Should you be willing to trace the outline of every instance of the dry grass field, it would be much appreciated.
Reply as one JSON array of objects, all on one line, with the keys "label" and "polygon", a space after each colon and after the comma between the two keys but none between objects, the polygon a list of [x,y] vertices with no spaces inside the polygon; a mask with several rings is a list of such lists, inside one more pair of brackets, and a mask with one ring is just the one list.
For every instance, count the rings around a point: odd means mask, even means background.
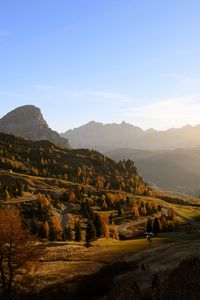
[{"label": "dry grass field", "polygon": [[[123,241],[119,241],[111,239],[100,239],[93,243],[91,247],[85,247],[84,243],[66,242],[52,242],[46,244],[46,252],[41,261],[41,262],[35,264],[32,268],[29,274],[32,278],[32,283],[38,290],[62,282],[66,284],[71,282],[76,281],[77,277],[80,277],[97,272],[103,266],[121,261],[127,260],[134,254],[148,249],[149,245],[146,239],[138,239]],[[153,239],[152,249],[159,247],[159,246],[170,242],[169,237],[158,237]]]},{"label": "dry grass field", "polygon": [[127,258],[129,262],[135,261],[138,265],[138,269],[132,272],[128,272],[115,277],[113,287],[111,291],[105,296],[101,299],[107,300],[112,298],[114,294],[117,299],[130,299],[130,292],[136,281],[141,291],[150,289],[152,284],[152,280],[155,274],[164,274],[178,266],[185,258],[196,256],[196,258],[200,256],[199,252],[200,246],[200,240],[197,235],[193,235],[189,236],[181,236],[172,243],[165,244],[158,247],[142,251],[132,255]]}]

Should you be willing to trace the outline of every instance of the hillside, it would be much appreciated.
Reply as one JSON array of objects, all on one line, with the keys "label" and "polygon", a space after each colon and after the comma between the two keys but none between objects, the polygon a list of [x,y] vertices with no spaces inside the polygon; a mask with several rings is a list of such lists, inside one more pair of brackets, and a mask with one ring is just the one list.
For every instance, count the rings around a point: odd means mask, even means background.
[{"label": "hillside", "polygon": [[[12,135],[0,134],[0,212],[19,210],[23,227],[36,238],[44,248],[44,254],[36,260],[30,261],[26,271],[23,269],[22,278],[13,285],[13,293],[20,299],[92,299],[102,296],[107,296],[110,300],[110,293],[115,293],[115,279],[120,276],[123,291],[124,281],[122,275],[126,276],[129,271],[133,272],[133,278],[143,290],[149,287],[156,270],[160,271],[160,266],[164,266],[162,270],[168,270],[169,265],[175,267],[174,260],[184,241],[191,248],[185,247],[184,256],[195,253],[190,242],[199,239],[199,223],[200,209],[199,199],[180,199],[168,194],[154,193],[138,174],[133,161],[129,160],[118,163],[97,152],[84,149],[73,150],[58,146],[48,141],[32,141]],[[147,278],[143,279],[144,269],[149,265],[148,260],[151,260],[151,267],[146,269]],[[150,241],[145,237],[146,232],[152,232],[152,237]],[[157,251],[162,254],[155,259]],[[131,287],[133,281],[128,281]],[[139,154],[144,157],[145,152]]]},{"label": "hillside", "polygon": [[4,133],[13,134],[21,136],[35,140],[48,140],[56,144],[64,146],[68,148],[70,147],[68,142],[66,138],[61,137],[57,132],[49,128],[47,123],[44,119],[40,109],[32,105],[24,105],[26,106],[19,107],[10,112],[0,119],[0,132]]},{"label": "hillside", "polygon": [[164,150],[180,148],[191,148],[200,146],[200,142],[198,138],[200,133],[200,125],[194,126],[187,125],[187,126],[180,128],[174,128],[164,131],[158,131],[153,129],[145,130],[130,124],[123,122],[120,124],[103,124],[92,121],[80,127],[65,132],[62,136],[68,139],[73,148],[84,148],[95,149],[102,152],[108,151],[114,149],[125,148],[129,148],[149,150]]},{"label": "hillside", "polygon": [[149,189],[148,184],[144,183],[141,176],[138,175],[136,167],[133,161],[119,162],[117,163],[96,151],[93,151],[85,149],[73,150],[58,146],[48,141],[32,141],[11,135],[4,134],[0,134],[0,159],[1,169],[7,170],[11,169],[15,172],[37,176],[50,177],[62,179],[74,182],[88,184],[94,187],[102,189],[103,188],[121,190],[133,193],[134,194],[143,194],[148,193]]},{"label": "hillside", "polygon": [[117,161],[124,159],[132,159],[136,162],[139,172],[145,177],[143,178],[152,184],[167,190],[198,194],[200,190],[199,186],[200,176],[200,148],[194,148],[192,149],[179,149],[168,151],[150,151],[131,149],[116,149],[105,153],[107,156]]}]

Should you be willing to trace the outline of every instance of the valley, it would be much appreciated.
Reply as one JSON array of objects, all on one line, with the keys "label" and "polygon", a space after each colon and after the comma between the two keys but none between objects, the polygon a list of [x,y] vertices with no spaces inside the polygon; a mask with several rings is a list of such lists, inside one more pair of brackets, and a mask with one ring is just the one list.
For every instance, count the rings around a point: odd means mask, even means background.
[{"label": "valley", "polygon": [[0,300],[200,300],[200,57],[199,53],[200,0],[185,1],[85,0],[39,0],[31,1],[19,0],[15,1],[0,1]]},{"label": "valley", "polygon": [[[4,133],[0,133],[0,232],[6,230],[11,226],[9,231],[5,231],[3,248],[11,242],[21,250],[13,249],[21,257],[16,262],[16,267],[22,259],[21,242],[15,234],[9,235],[16,225],[25,247],[24,254],[27,258],[18,268],[13,266],[12,283],[9,296],[13,299],[58,299],[62,298],[73,299],[97,299],[101,300],[112,299],[124,299],[124,292],[128,299],[145,300],[147,296],[157,300],[157,293],[165,293],[163,283],[169,274],[190,257],[198,257],[200,230],[200,200],[194,188],[198,191],[198,149],[159,151],[152,151],[132,149],[117,149],[102,154],[96,150],[82,149],[72,149],[48,140],[32,140],[28,137]],[[9,260],[9,250],[3,259],[3,270],[6,280],[10,280],[4,259]],[[155,278],[159,278],[159,289],[151,288]],[[29,246],[32,250],[33,255],[29,256]],[[2,296],[8,288],[5,284]],[[196,179],[191,173],[195,173]],[[157,187],[162,185],[163,189]]]},{"label": "valley", "polygon": [[[38,206],[38,193],[45,195],[51,195],[52,199],[49,208],[51,214],[58,216],[63,229],[70,223],[72,230],[78,218],[82,228],[82,234],[81,241],[60,241],[60,234],[53,242],[43,238],[42,242],[45,247],[45,251],[39,260],[31,263],[28,267],[26,276],[21,278],[20,297],[34,298],[36,293],[42,299],[50,299],[56,297],[63,297],[83,299],[95,299],[101,296],[108,297],[114,293],[120,294],[126,285],[131,286],[136,280],[141,290],[149,290],[154,275],[164,270],[169,271],[169,266],[176,267],[185,257],[198,254],[200,221],[200,199],[178,199],[169,195],[163,195],[141,196],[125,193],[125,197],[129,197],[129,201],[132,203],[129,209],[123,206],[124,212],[120,217],[118,209],[102,208],[95,204],[92,205],[93,212],[102,215],[113,216],[112,223],[108,222],[109,234],[93,241],[90,247],[86,247],[84,235],[86,230],[87,218],[81,210],[79,201],[64,200],[63,195],[68,191],[75,191],[80,184],[60,179],[40,177],[1,170],[0,175],[0,182],[23,182],[24,186],[28,183],[29,191],[23,191],[23,196],[11,197],[4,201],[4,205],[18,207],[23,213],[25,219],[29,216],[30,210]],[[150,249],[145,233],[148,219],[159,218],[173,209],[173,216],[174,229],[165,230],[152,237],[152,244]],[[135,218],[132,211],[132,206],[139,203],[152,203],[156,207],[160,207],[158,211],[151,214],[141,215]],[[86,193],[90,194],[91,199],[95,200],[96,195],[113,193],[113,190],[97,189],[89,185],[81,185]],[[106,284],[99,279],[97,284],[95,277],[99,278],[99,272],[105,272]],[[116,240],[113,234],[116,226],[119,236]],[[95,290],[86,288],[89,284],[95,284]],[[58,198],[55,203],[53,196],[55,192]],[[116,196],[119,192],[121,199],[122,191],[115,191]],[[178,204],[182,200],[185,205]],[[109,268],[117,269],[111,272]],[[144,264],[145,270],[141,269]]]}]

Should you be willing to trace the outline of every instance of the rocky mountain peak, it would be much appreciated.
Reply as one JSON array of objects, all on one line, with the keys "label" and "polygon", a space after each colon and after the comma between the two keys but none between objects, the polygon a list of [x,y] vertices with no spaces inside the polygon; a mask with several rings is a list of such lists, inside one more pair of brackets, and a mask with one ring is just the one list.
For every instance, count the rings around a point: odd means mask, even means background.
[{"label": "rocky mountain peak", "polygon": [[50,129],[42,114],[40,109],[33,105],[24,105],[26,106],[19,107],[6,114],[0,121],[0,132],[17,135],[32,139],[33,140],[48,140],[56,144],[62,145],[69,148],[68,140],[64,138],[60,137],[60,136],[57,132]]}]

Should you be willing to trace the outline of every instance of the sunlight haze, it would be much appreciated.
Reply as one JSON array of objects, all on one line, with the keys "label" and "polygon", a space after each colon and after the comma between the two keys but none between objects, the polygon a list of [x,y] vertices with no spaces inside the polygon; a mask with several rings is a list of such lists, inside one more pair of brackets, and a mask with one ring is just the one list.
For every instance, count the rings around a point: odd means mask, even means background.
[{"label": "sunlight haze", "polygon": [[196,0],[189,1],[183,0],[168,1],[148,0],[136,1],[126,0],[94,1],[90,0],[80,1],[48,0],[31,2],[10,0],[1,2],[0,10],[0,117],[18,106],[29,104],[33,104],[40,107],[45,117],[52,128],[60,132],[79,126],[92,120],[105,123],[120,123],[124,120],[144,129],[155,128],[160,130],[172,127],[180,127],[188,124],[195,125],[199,123],[200,107],[200,67],[199,50],[200,46],[199,35],[200,21],[199,16],[200,2]]}]

